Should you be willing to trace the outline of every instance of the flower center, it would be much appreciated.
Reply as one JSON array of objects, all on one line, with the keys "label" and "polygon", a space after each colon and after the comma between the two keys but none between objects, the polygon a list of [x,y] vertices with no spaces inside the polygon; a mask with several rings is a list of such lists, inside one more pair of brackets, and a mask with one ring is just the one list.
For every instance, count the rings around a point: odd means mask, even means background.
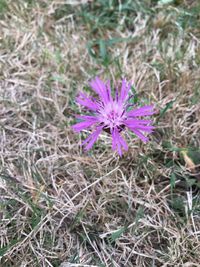
[{"label": "flower center", "polygon": [[115,127],[120,127],[123,123],[124,117],[125,119],[124,111],[123,107],[116,102],[112,102],[114,103],[110,103],[101,110],[100,115],[101,115],[100,119],[106,127],[111,128],[111,129]]}]

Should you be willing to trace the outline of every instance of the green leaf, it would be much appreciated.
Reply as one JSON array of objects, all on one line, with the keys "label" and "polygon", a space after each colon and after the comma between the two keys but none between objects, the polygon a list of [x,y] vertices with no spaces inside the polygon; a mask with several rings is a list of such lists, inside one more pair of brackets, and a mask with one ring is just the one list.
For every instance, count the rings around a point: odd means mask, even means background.
[{"label": "green leaf", "polygon": [[89,54],[90,56],[98,61],[100,61],[104,66],[108,66],[111,62],[111,56],[108,49],[112,46],[119,43],[124,42],[130,43],[128,42],[134,43],[138,41],[138,37],[133,37],[135,38],[130,37],[128,38],[120,38],[102,39],[98,39],[91,41],[88,42],[86,46]]},{"label": "green leaf", "polygon": [[176,177],[175,173],[171,173],[170,179],[170,183],[171,189],[172,191],[175,187]]},{"label": "green leaf", "polygon": [[122,236],[125,231],[126,231],[127,227],[123,226],[125,227],[123,227],[111,234],[110,239],[111,243],[115,242],[116,240]]},{"label": "green leaf", "polygon": [[66,81],[65,78],[59,75],[53,75],[51,78],[52,81],[56,81],[64,85],[66,85]]},{"label": "green leaf", "polygon": [[100,53],[100,57],[105,60],[105,59],[107,56],[107,50],[106,45],[107,47],[106,42],[106,41],[101,39],[100,41],[99,39],[99,45]]},{"label": "green leaf", "polygon": [[19,242],[20,242],[24,239],[15,239],[11,240],[9,244],[0,248],[0,257],[3,257],[6,252]]},{"label": "green leaf", "polygon": [[188,149],[187,153],[190,158],[191,158],[195,165],[199,165],[200,163],[200,149],[194,150],[192,150]]},{"label": "green leaf", "polygon": [[158,119],[159,117],[159,119],[163,117],[167,111],[173,107],[173,104],[176,100],[177,99],[173,100],[167,103],[165,107],[161,110]]},{"label": "green leaf", "polygon": [[188,178],[187,181],[186,181],[188,186],[192,186],[196,184],[196,179],[190,178]]},{"label": "green leaf", "polygon": [[7,0],[0,0],[0,15],[4,13],[8,7],[8,5],[6,1]]}]

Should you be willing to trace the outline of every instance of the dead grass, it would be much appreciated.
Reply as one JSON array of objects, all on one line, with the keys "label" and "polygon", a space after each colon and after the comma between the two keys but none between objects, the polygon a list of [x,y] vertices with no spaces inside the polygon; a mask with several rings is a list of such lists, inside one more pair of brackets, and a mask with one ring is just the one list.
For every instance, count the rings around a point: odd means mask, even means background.
[{"label": "dead grass", "polygon": [[[58,266],[62,267],[111,266],[119,267],[146,266],[181,266],[186,267],[199,266],[200,236],[200,215],[199,176],[191,172],[180,153],[183,147],[195,164],[200,163],[199,153],[200,141],[200,86],[199,74],[200,28],[189,23],[185,29],[179,21],[183,7],[168,6],[156,9],[154,16],[137,11],[133,18],[134,30],[128,21],[128,27],[104,28],[104,33],[91,30],[92,24],[83,22],[76,12],[80,10],[80,2],[71,1],[71,5],[65,6],[63,1],[7,1],[0,19],[0,127],[1,131],[0,170],[0,258],[2,266]],[[79,111],[73,99],[77,91],[82,89],[95,74],[105,79],[109,77],[116,81],[122,74],[135,83],[140,101],[155,103],[159,113],[155,118],[157,129],[148,144],[144,145],[133,137],[129,137],[130,150],[120,159],[111,150],[111,139],[104,133],[95,148],[87,155],[80,146],[82,136],[75,135],[70,127],[74,120],[74,114]],[[105,45],[106,58],[99,52],[98,41],[103,39],[114,39],[114,45]],[[86,49],[88,42],[98,40],[91,47],[96,56]],[[120,21],[123,26],[123,15]]]}]

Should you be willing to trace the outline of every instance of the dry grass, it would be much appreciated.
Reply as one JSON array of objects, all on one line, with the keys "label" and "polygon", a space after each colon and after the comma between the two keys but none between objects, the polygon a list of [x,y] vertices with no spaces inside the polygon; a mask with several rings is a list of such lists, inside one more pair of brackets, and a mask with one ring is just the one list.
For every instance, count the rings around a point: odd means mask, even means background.
[{"label": "dry grass", "polygon": [[[200,28],[191,26],[191,18],[183,30],[178,19],[187,2],[181,6],[155,7],[156,14],[136,12],[125,27],[121,27],[127,18],[121,14],[118,27],[105,27],[94,30],[89,22],[85,22],[75,13],[81,9],[80,1],[71,1],[70,6],[65,6],[63,1],[23,1],[1,1],[0,30],[0,127],[1,131],[0,138],[1,145],[0,156],[0,259],[2,266],[28,267],[32,266],[89,267],[175,266],[191,267],[200,265],[199,257],[200,247],[200,201],[198,168],[191,169],[189,159],[196,164],[200,163],[199,151],[200,143],[200,70]],[[147,146],[130,136],[128,141],[131,149],[120,159],[111,150],[111,139],[104,133],[95,148],[88,154],[83,152],[80,146],[82,136],[75,135],[70,126],[74,121],[74,114],[80,112],[74,102],[74,96],[95,74],[105,79],[109,77],[115,80],[124,75],[135,83],[140,101],[155,103],[159,113],[155,118],[157,129]],[[101,38],[114,40],[114,44],[104,47],[106,56],[99,54],[98,42]],[[96,58],[85,48],[89,41]],[[183,158],[180,153],[183,148],[188,152],[188,157]]]}]

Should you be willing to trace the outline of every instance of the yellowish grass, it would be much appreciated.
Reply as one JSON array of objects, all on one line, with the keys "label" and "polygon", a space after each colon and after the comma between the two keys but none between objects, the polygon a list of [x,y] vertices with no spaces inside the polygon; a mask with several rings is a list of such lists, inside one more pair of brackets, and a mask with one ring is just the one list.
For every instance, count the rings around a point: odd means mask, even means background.
[{"label": "yellowish grass", "polygon": [[[121,160],[111,149],[111,139],[104,133],[90,154],[83,152],[80,146],[82,137],[74,133],[70,127],[74,120],[74,114],[80,112],[75,104],[74,96],[95,75],[116,80],[121,75],[117,64],[114,60],[107,68],[102,66],[89,55],[86,46],[91,36],[88,27],[79,21],[72,11],[56,21],[54,14],[57,9],[63,5],[63,1],[32,1],[31,5],[25,1],[8,1],[8,8],[0,21],[1,46],[0,51],[0,125],[1,129],[0,172],[0,258],[3,266],[58,266],[62,267],[89,266],[113,266],[117,267],[146,266],[199,266],[200,232],[200,204],[198,187],[187,186],[184,178],[190,175],[185,164],[181,160],[178,148],[200,147],[199,66],[197,62],[200,40],[193,32],[169,34],[167,38],[162,37],[169,21],[167,15],[155,14],[151,31],[147,33],[149,17],[139,13],[134,19],[134,32],[128,29],[105,29],[105,38],[118,38],[137,37],[134,42],[121,42],[107,48],[113,58],[117,58],[124,75],[135,84],[141,101],[148,101],[156,104],[158,112],[162,111],[171,100],[173,105],[160,117],[155,133],[148,144],[144,144],[132,137],[128,137],[130,149]],[[171,173],[177,174],[174,189],[170,183]],[[80,3],[71,2],[73,8],[78,8]],[[180,202],[176,209],[174,203],[177,198]],[[185,50],[184,55],[177,55]]]}]

